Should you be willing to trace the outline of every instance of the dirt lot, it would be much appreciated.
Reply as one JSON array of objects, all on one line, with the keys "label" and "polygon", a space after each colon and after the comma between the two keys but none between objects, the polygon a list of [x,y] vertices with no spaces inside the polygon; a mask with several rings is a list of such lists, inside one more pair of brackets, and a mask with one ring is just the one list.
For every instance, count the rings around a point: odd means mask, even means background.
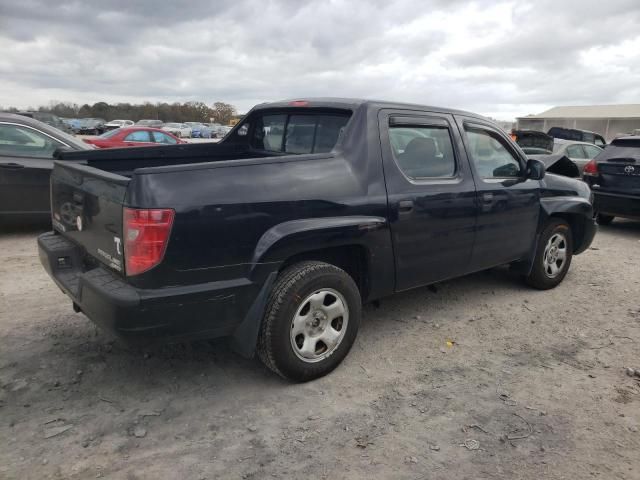
[{"label": "dirt lot", "polygon": [[41,270],[36,253],[35,230],[0,233],[0,479],[80,478],[153,479],[275,478],[514,479],[640,479],[640,382],[624,374],[626,366],[640,367],[640,222],[618,221],[600,231],[591,250],[576,258],[563,285],[550,292],[531,291],[503,267],[384,300],[379,308],[367,305],[359,338],[344,364],[328,377],[302,385],[289,384],[273,375],[257,361],[241,360],[222,344],[197,343],[142,350],[128,349],[101,333],[81,314],[74,314],[69,301]]}]

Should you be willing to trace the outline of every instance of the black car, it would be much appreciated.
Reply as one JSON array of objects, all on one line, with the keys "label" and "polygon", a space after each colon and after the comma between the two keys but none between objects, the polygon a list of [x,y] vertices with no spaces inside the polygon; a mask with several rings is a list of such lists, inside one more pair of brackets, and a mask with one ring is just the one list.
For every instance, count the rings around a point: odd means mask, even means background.
[{"label": "black car", "polygon": [[45,269],[73,302],[74,307],[105,328],[129,339],[185,339],[227,337],[237,351],[250,357],[256,352],[269,368],[288,379],[308,380],[331,372],[347,354],[357,334],[363,302],[507,263],[534,288],[547,289],[557,286],[567,274],[573,256],[587,250],[596,232],[589,189],[585,182],[545,172],[543,163],[529,159],[494,122],[467,112],[416,105],[349,99],[310,99],[257,105],[221,142],[64,153],[54,167],[51,184],[53,231],[39,237],[40,258]]},{"label": "black car", "polygon": [[86,150],[91,148],[86,144],[52,126],[22,115],[0,113],[0,220],[11,218],[23,218],[29,216],[39,216],[43,218],[50,217],[49,187],[50,174],[53,168],[53,154],[57,149]]},{"label": "black car", "polygon": [[99,135],[105,132],[107,129],[105,125],[105,120],[101,118],[81,118],[77,131],[78,134],[87,135]]},{"label": "black car", "polygon": [[603,136],[597,133],[585,130],[575,129],[560,127],[553,127],[548,130],[547,134],[555,138],[582,142],[591,143],[603,148],[607,145],[606,141]]},{"label": "black car", "polygon": [[597,213],[598,224],[606,225],[612,222],[615,217],[623,217],[635,219],[640,219],[640,136],[629,136],[615,139],[595,158],[586,165],[583,172],[584,179],[591,187],[594,197],[594,208]]}]

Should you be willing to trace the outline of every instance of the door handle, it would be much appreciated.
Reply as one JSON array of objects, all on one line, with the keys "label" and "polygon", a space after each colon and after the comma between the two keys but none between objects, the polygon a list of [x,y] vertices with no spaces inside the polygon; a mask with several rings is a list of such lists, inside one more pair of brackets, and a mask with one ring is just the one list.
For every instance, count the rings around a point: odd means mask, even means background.
[{"label": "door handle", "polygon": [[10,163],[0,163],[0,168],[9,169],[20,169],[24,168],[24,165],[12,162],[8,162]]},{"label": "door handle", "polygon": [[409,213],[413,210],[414,204],[415,203],[411,200],[403,200],[398,203],[398,210],[400,214],[404,214]]},{"label": "door handle", "polygon": [[483,203],[488,204],[493,203],[494,197],[492,193],[484,193],[482,196]]}]

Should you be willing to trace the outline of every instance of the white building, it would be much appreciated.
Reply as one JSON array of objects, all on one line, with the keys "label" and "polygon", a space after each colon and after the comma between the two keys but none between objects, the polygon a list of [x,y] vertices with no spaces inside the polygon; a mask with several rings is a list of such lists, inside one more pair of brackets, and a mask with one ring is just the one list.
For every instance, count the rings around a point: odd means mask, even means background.
[{"label": "white building", "polygon": [[518,129],[536,130],[546,132],[552,127],[559,127],[572,128],[591,131],[603,135],[608,142],[617,136],[630,133],[640,128],[640,104],[628,104],[624,105],[563,106],[554,107],[540,114],[517,118]]}]

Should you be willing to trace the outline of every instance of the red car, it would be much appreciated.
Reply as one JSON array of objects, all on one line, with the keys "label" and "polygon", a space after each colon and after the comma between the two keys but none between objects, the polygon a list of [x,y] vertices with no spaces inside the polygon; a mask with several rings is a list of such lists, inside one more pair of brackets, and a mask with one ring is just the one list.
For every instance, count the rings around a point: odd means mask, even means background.
[{"label": "red car", "polygon": [[92,138],[85,138],[83,141],[98,148],[141,147],[148,146],[169,145],[182,144],[186,142],[167,132],[156,128],[138,127],[130,127],[120,128],[106,132],[98,137]]}]

